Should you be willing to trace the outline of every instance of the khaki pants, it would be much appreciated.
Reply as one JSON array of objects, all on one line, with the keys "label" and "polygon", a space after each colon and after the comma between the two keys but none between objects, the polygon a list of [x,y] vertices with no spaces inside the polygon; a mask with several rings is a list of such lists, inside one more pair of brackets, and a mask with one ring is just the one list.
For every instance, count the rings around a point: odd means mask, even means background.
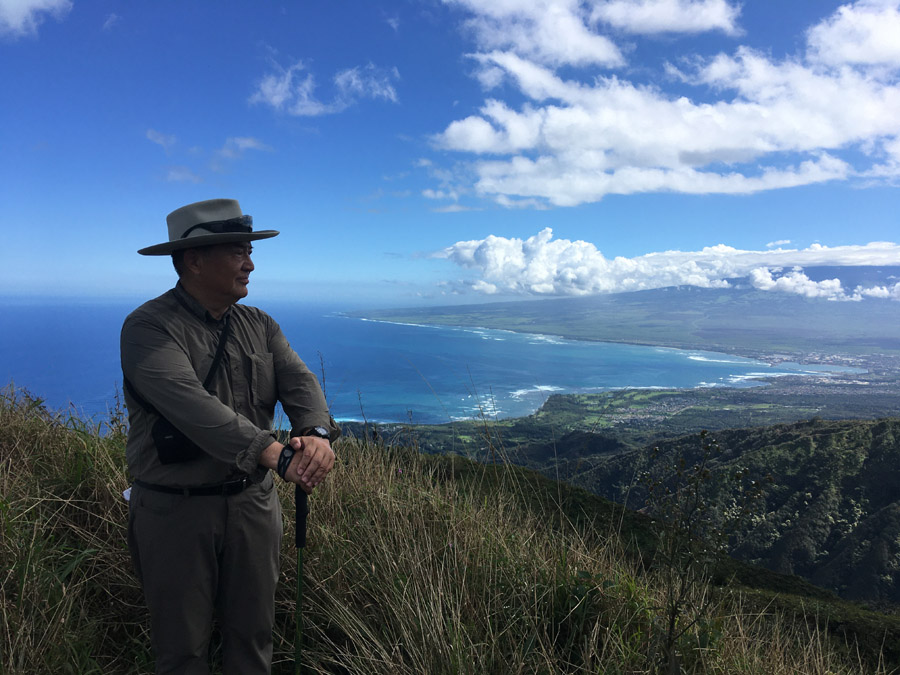
[{"label": "khaki pants", "polygon": [[219,618],[223,647],[223,662],[225,674],[246,675],[271,672],[274,595],[279,573],[279,556],[282,534],[281,509],[270,473],[263,482],[232,496],[186,496],[160,493],[134,486],[130,499],[128,542],[137,575],[142,584],[151,619],[151,635],[158,674],[208,674],[208,652],[214,615]]}]

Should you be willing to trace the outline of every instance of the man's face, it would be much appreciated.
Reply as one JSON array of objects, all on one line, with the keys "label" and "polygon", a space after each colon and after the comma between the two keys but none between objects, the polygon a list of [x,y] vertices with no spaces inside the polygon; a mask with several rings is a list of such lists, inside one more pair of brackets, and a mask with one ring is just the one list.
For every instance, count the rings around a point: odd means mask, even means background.
[{"label": "man's face", "polygon": [[200,273],[196,280],[209,295],[221,301],[231,304],[247,296],[248,292],[249,275],[255,269],[251,259],[252,247],[249,243],[231,243],[204,247],[200,260]]}]

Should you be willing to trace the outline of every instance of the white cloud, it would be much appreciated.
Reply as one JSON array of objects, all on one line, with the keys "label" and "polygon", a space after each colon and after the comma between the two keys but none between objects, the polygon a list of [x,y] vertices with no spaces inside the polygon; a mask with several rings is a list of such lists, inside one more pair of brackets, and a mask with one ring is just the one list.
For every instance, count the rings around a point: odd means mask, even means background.
[{"label": "white cloud", "polygon": [[800,269],[795,269],[786,274],[776,276],[773,271],[766,268],[758,268],[751,271],[749,277],[752,286],[760,290],[781,292],[800,295],[812,298],[823,298],[834,301],[860,301],[867,297],[872,298],[900,300],[900,283],[887,286],[864,287],[858,286],[852,290],[844,288],[841,281],[836,278],[817,282],[812,280]]},{"label": "white cloud", "polygon": [[104,30],[111,30],[113,26],[117,24],[121,20],[120,16],[114,13],[110,13],[104,22],[102,28]]},{"label": "white cloud", "polygon": [[458,200],[458,195],[452,191],[438,190],[426,189],[422,191],[423,197],[433,200]]},{"label": "white cloud", "polygon": [[315,86],[314,76],[310,73],[302,74],[305,68],[301,61],[285,69],[278,67],[276,73],[265,75],[260,81],[256,90],[250,99],[250,103],[264,103],[278,110],[284,110],[290,114],[300,116],[314,116],[338,112],[341,108],[324,104],[315,98],[314,94]]},{"label": "white cloud", "polygon": [[[178,143],[176,136],[172,134],[168,134],[149,128],[146,132],[146,138],[164,149],[167,155],[187,155],[193,161],[207,161],[207,167],[213,171],[224,171],[228,166],[227,162],[238,160],[248,151],[270,151],[273,149],[255,137],[242,136],[227,137],[220,149],[211,151],[196,147],[191,148],[185,152],[173,153]],[[176,165],[167,169],[166,180],[176,182],[189,182],[198,183],[203,181],[202,177],[184,165]]]},{"label": "white cloud", "polygon": [[451,204],[431,209],[432,212],[437,213],[454,213],[474,211],[479,209],[473,208],[454,203],[455,204]]},{"label": "white cloud", "polygon": [[779,248],[783,246],[791,244],[791,240],[779,240],[771,242],[766,244],[766,248]]},{"label": "white cloud", "polygon": [[0,5],[0,35],[10,35],[14,38],[29,35],[36,35],[39,27],[48,15],[57,20],[62,20],[73,6],[71,0],[1,0]]},{"label": "white cloud", "polygon": [[895,67],[900,66],[900,11],[895,1],[867,0],[859,3],[843,5],[830,17],[810,30],[807,37],[811,54],[818,60],[831,65],[854,64],[885,65]]},{"label": "white cloud", "polygon": [[[649,76],[654,85],[641,84],[599,69],[612,61],[548,53],[553,45],[572,46],[571,31],[540,20],[539,11],[567,16],[589,32],[586,4],[572,0],[529,2],[522,0],[483,3],[472,0],[444,0],[469,10],[468,24],[481,50],[472,56],[481,85],[490,89],[506,81],[518,91],[516,103],[504,99],[500,89],[474,113],[451,122],[432,139],[436,147],[466,155],[477,193],[504,205],[520,204],[528,200],[562,207],[601,200],[605,195],[668,191],[695,194],[742,194],[834,181],[898,181],[900,170],[900,80],[891,68],[895,47],[900,53],[900,30],[892,28],[899,0],[867,0],[844,6],[809,31],[807,53],[781,59],[739,45],[730,53],[669,55],[661,77]],[[736,35],[738,6],[721,0],[612,0],[594,3],[592,15],[598,22],[616,20],[622,29],[656,31],[649,17],[655,9],[667,25],[680,32],[717,29]],[[665,90],[673,77],[690,86],[696,98]],[[560,64],[581,66],[560,71]]]},{"label": "white cloud", "polygon": [[271,151],[271,148],[257,139],[252,137],[229,137],[223,146],[218,152],[218,156],[229,159],[236,159],[243,155],[244,151],[251,150]]},{"label": "white cloud", "polygon": [[146,132],[146,138],[152,142],[159,145],[168,153],[172,148],[176,144],[177,140],[175,136],[170,134],[166,134],[153,129],[148,129]]},{"label": "white cloud", "polygon": [[749,276],[751,285],[760,290],[781,292],[800,295],[812,298],[825,298],[831,300],[860,300],[860,296],[848,296],[843,288],[840,280],[836,278],[817,282],[810,279],[806,274],[798,270],[776,277],[767,267],[752,269]]},{"label": "white cloud", "polygon": [[[550,227],[526,239],[489,236],[482,240],[460,241],[436,253],[432,257],[447,259],[464,268],[474,271],[476,279],[468,283],[473,290],[528,295],[584,295],[642,290],[681,285],[715,288],[728,286],[728,280],[750,276],[755,286],[760,289],[803,293],[812,297],[833,297],[837,299],[854,299],[865,294],[861,288],[848,295],[837,283],[811,281],[797,269],[776,279],[769,269],[830,265],[900,265],[900,245],[889,242],[875,242],[862,246],[829,247],[815,244],[805,249],[781,249],[765,251],[740,250],[721,244],[693,252],[673,251],[655,252],[633,258],[607,258],[591,243],[583,241],[553,240]],[[870,289],[869,295],[875,297],[880,291]]]},{"label": "white cloud", "polygon": [[358,66],[340,72],[333,78],[342,98],[352,100],[358,98],[384,99],[396,103],[398,99],[392,80],[400,79],[399,72],[396,68],[389,70],[380,69],[370,63],[363,67]]},{"label": "white cloud", "polygon": [[204,182],[202,178],[187,167],[183,166],[174,166],[169,168],[166,176],[166,180],[172,182],[180,182],[199,183]]},{"label": "white cloud", "polygon": [[495,294],[499,292],[499,288],[495,285],[479,280],[473,284],[473,290],[484,294],[489,295]]},{"label": "white cloud", "polygon": [[890,286],[881,286],[862,289],[864,288],[857,288],[855,292],[863,296],[876,298],[900,300],[900,283],[897,283]]},{"label": "white cloud", "polygon": [[392,82],[400,78],[397,68],[383,69],[371,64],[350,68],[339,72],[333,77],[334,90],[331,101],[325,103],[316,96],[316,79],[301,60],[286,69],[276,64],[274,73],[267,74],[259,82],[256,90],[249,99],[250,103],[262,103],[295,116],[316,116],[338,113],[357,103],[361,99],[384,99],[395,103],[399,100]]},{"label": "white cloud", "polygon": [[467,9],[472,16],[464,24],[481,50],[508,50],[538,63],[554,65],[575,65],[598,64],[608,66],[624,65],[624,59],[619,49],[610,39],[595,32],[589,27],[590,13],[580,0],[500,0],[488,2],[481,0],[442,0],[446,3]]},{"label": "white cloud", "polygon": [[696,33],[715,30],[719,30],[732,35],[738,33],[737,20],[741,6],[731,4],[724,0],[609,0],[595,5],[591,15],[593,20],[605,22],[628,33],[647,34],[672,32],[685,33]]},{"label": "white cloud", "polygon": [[209,164],[211,170],[218,172],[225,171],[228,167],[227,162],[241,159],[247,150],[270,151],[273,149],[256,138],[250,137],[228,137],[223,146],[214,153]]}]

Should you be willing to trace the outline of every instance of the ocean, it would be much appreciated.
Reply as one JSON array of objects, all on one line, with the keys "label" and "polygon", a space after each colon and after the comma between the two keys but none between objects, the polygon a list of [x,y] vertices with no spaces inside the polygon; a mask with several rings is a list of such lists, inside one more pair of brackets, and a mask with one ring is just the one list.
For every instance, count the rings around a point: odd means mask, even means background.
[{"label": "ocean", "polygon": [[[775,367],[755,360],[701,351],[579,341],[486,329],[417,326],[360,319],[297,304],[259,304],[278,321],[293,347],[322,381],[332,412],[337,419],[385,422],[441,423],[484,415],[493,418],[522,416],[535,412],[551,393],[581,393],[623,388],[747,387],[760,385],[761,377],[821,373],[823,368],[782,363]],[[103,302],[4,301],[0,303],[0,383],[25,389],[53,409],[67,409],[87,418],[103,418],[114,405],[121,386],[118,339],[122,321],[137,303]]]}]

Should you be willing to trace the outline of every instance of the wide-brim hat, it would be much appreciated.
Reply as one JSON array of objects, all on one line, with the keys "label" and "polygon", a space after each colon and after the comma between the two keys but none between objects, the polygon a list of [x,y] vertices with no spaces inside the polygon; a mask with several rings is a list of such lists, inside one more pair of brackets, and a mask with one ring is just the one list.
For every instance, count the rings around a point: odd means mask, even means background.
[{"label": "wide-brim hat", "polygon": [[169,241],[141,249],[137,253],[144,255],[165,255],[181,249],[193,248],[224,243],[252,241],[276,236],[280,233],[274,230],[252,231],[252,217],[242,213],[239,203],[231,199],[213,199],[189,204],[170,213],[167,218]]}]

